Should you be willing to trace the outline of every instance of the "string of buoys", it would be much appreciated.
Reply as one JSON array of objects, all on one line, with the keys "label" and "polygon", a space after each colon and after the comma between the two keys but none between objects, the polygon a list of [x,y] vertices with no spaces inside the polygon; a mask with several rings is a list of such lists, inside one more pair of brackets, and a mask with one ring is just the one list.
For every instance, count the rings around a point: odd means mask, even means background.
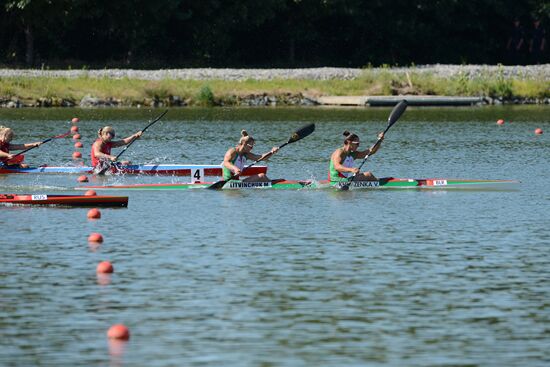
[{"label": "string of buoys", "polygon": [[[71,125],[70,131],[73,135],[72,138],[74,142],[74,148],[77,149],[83,148],[83,143],[79,140],[81,140],[82,136],[79,132],[79,128],[77,124],[81,121],[78,117],[73,117],[71,121],[72,127]],[[72,160],[81,162],[79,164],[84,164],[83,160],[83,156],[81,152],[76,149],[72,154]],[[77,182],[88,182],[88,177],[84,175],[77,177]]]},{"label": "string of buoys", "polygon": [[[543,134],[543,130],[541,128],[537,128],[534,130],[534,134],[537,135],[541,135]],[[500,126],[505,124],[505,120],[503,119],[498,119],[496,122],[497,125],[501,125]]]},{"label": "string of buoys", "polygon": [[[112,343],[128,341],[130,338],[129,328],[122,324],[113,324],[107,331],[107,337],[109,340],[110,348]],[[114,272],[114,267],[112,263],[104,260],[98,263],[96,267],[96,272],[99,285],[109,285],[111,281],[110,275]],[[95,232],[89,235],[88,242],[94,245],[96,250],[104,240],[103,236],[99,233]],[[87,215],[88,219],[92,219],[96,220],[101,218],[101,213],[98,208],[93,208],[88,211]],[[87,195],[96,194],[92,189],[90,192],[86,192]],[[119,348],[117,349],[124,350]]]},{"label": "string of buoys", "polygon": [[[109,340],[110,349],[117,351],[115,354],[122,354],[123,348],[119,343],[124,343],[130,339],[130,333],[128,327],[122,324],[113,324],[107,331],[107,337]],[[109,285],[111,280],[110,276],[114,271],[114,267],[110,261],[102,261],[95,267],[99,285]],[[74,134],[72,138],[75,141],[74,148],[79,149],[84,146],[80,141],[82,137],[79,133],[79,128],[76,124],[81,120],[77,117],[73,117],[71,121],[73,125],[70,131]],[[88,242],[94,251],[98,248],[104,242],[104,238],[102,234],[95,232],[88,235]],[[100,209],[93,208],[87,211],[87,218],[90,220],[99,220],[101,217]],[[72,159],[82,159],[82,153],[75,150],[72,154]],[[88,182],[88,178],[85,174],[78,177],[78,182]],[[87,196],[94,196],[98,194],[93,190],[87,190],[84,195]]]}]

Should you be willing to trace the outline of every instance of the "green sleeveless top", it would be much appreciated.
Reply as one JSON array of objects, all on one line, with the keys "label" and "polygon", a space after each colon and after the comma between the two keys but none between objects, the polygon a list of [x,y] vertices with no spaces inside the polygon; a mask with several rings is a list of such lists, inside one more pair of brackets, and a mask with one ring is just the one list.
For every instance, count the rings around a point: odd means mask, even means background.
[{"label": "green sleeveless top", "polygon": [[[352,173],[342,173],[337,171],[334,166],[332,159],[330,159],[329,166],[329,181],[335,182],[342,181],[346,181],[351,174]],[[346,155],[341,163],[346,167],[350,168],[353,167],[353,162],[357,155],[357,152],[352,152]]]},{"label": "green sleeveless top", "polygon": [[[235,157],[230,163],[236,166],[241,170],[245,167],[246,157],[247,156],[241,155],[237,154]],[[224,166],[222,168],[223,175],[223,179],[228,181],[231,177],[233,173],[232,171]]]}]

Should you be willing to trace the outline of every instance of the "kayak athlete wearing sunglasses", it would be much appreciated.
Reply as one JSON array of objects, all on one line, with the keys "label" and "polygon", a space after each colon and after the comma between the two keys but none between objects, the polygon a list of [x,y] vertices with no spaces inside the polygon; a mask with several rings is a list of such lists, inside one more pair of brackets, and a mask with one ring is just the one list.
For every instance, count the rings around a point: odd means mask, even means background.
[{"label": "kayak athlete wearing sunglasses", "polygon": [[[258,161],[266,160],[275,153],[280,149],[278,147],[274,147],[268,152],[262,155],[258,155],[251,152],[254,146],[255,142],[254,138],[248,134],[247,130],[241,130],[241,137],[237,146],[229,149],[224,156],[223,167],[223,179],[226,180],[235,179],[241,174],[247,159]],[[250,176],[241,181],[254,182],[267,182],[271,180],[264,174],[262,173],[256,175]]]},{"label": "kayak athlete wearing sunglasses", "polygon": [[[358,168],[354,167],[354,159],[362,159],[369,155],[375,154],[380,146],[380,143],[371,152],[370,148],[363,151],[358,150],[360,143],[360,139],[357,135],[346,130],[342,133],[345,138],[343,147],[337,149],[332,153],[329,166],[329,180],[332,182],[347,182],[349,178],[354,174],[356,174],[354,181],[374,181],[378,179],[369,171],[359,172]],[[378,136],[379,139],[383,140],[385,134],[381,132]]]}]

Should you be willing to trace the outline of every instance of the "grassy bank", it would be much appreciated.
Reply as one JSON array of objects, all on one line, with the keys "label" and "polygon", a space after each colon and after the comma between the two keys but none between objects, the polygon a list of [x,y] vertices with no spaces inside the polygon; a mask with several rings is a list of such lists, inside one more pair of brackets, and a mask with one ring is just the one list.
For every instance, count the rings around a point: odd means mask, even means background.
[{"label": "grassy bank", "polygon": [[365,69],[360,77],[350,80],[299,80],[291,79],[234,81],[226,80],[181,80],[167,79],[156,81],[123,78],[119,79],[81,77],[75,78],[19,77],[5,77],[0,79],[0,97],[4,106],[9,101],[17,102],[17,106],[78,106],[85,97],[91,97],[100,105],[129,106],[170,105],[174,106],[242,105],[248,104],[251,99],[263,96],[274,97],[271,104],[282,105],[292,105],[301,104],[301,96],[319,96],[323,95],[342,96],[408,95],[484,96],[505,101],[521,100],[542,103],[550,97],[549,80],[504,77],[497,73],[475,76],[459,75],[446,78],[422,72],[394,73],[389,69],[385,71]]}]

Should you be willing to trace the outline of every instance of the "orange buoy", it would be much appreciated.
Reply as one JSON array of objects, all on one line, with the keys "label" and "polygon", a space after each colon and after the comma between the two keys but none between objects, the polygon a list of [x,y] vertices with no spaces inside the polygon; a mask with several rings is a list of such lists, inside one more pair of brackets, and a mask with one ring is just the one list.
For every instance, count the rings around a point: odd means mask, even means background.
[{"label": "orange buoy", "polygon": [[129,329],[124,325],[122,324],[116,324],[112,326],[108,329],[107,336],[110,339],[128,340],[130,337]]},{"label": "orange buoy", "polygon": [[73,135],[73,140],[77,140],[81,139],[81,135],[77,133],[78,134]]},{"label": "orange buoy", "polygon": [[541,135],[543,134],[543,130],[540,128],[536,128],[534,132],[535,132],[536,135]]},{"label": "orange buoy", "polygon": [[78,123],[80,121],[78,117],[73,117],[75,118],[72,118],[71,122],[74,124]]},{"label": "orange buoy", "polygon": [[72,126],[70,130],[71,132],[75,133],[79,131],[79,130],[78,126]]},{"label": "orange buoy", "polygon": [[80,175],[82,176],[79,176],[77,180],[79,181],[77,182],[88,182],[88,177],[84,175]]},{"label": "orange buoy", "polygon": [[89,210],[87,214],[87,218],[92,219],[99,219],[101,218],[101,214],[100,210],[96,208],[93,208]]},{"label": "orange buoy", "polygon": [[113,273],[114,271],[114,269],[112,265],[109,261],[102,261],[97,265],[96,272],[99,273]]},{"label": "orange buoy", "polygon": [[84,195],[87,196],[95,196],[97,195],[96,191],[92,190],[87,190],[89,191],[86,191]]},{"label": "orange buoy", "polygon": [[97,233],[93,233],[89,235],[88,240],[90,242],[102,243],[103,241],[103,236],[101,234]]},{"label": "orange buoy", "polygon": [[79,141],[77,141],[74,145],[75,148],[82,148],[83,146],[83,144]]},{"label": "orange buoy", "polygon": [[72,157],[73,159],[77,159],[82,158],[82,153],[78,151],[76,151],[72,153]]},{"label": "orange buoy", "polygon": [[502,119],[498,119],[496,123],[499,125],[502,125],[506,122]]}]

